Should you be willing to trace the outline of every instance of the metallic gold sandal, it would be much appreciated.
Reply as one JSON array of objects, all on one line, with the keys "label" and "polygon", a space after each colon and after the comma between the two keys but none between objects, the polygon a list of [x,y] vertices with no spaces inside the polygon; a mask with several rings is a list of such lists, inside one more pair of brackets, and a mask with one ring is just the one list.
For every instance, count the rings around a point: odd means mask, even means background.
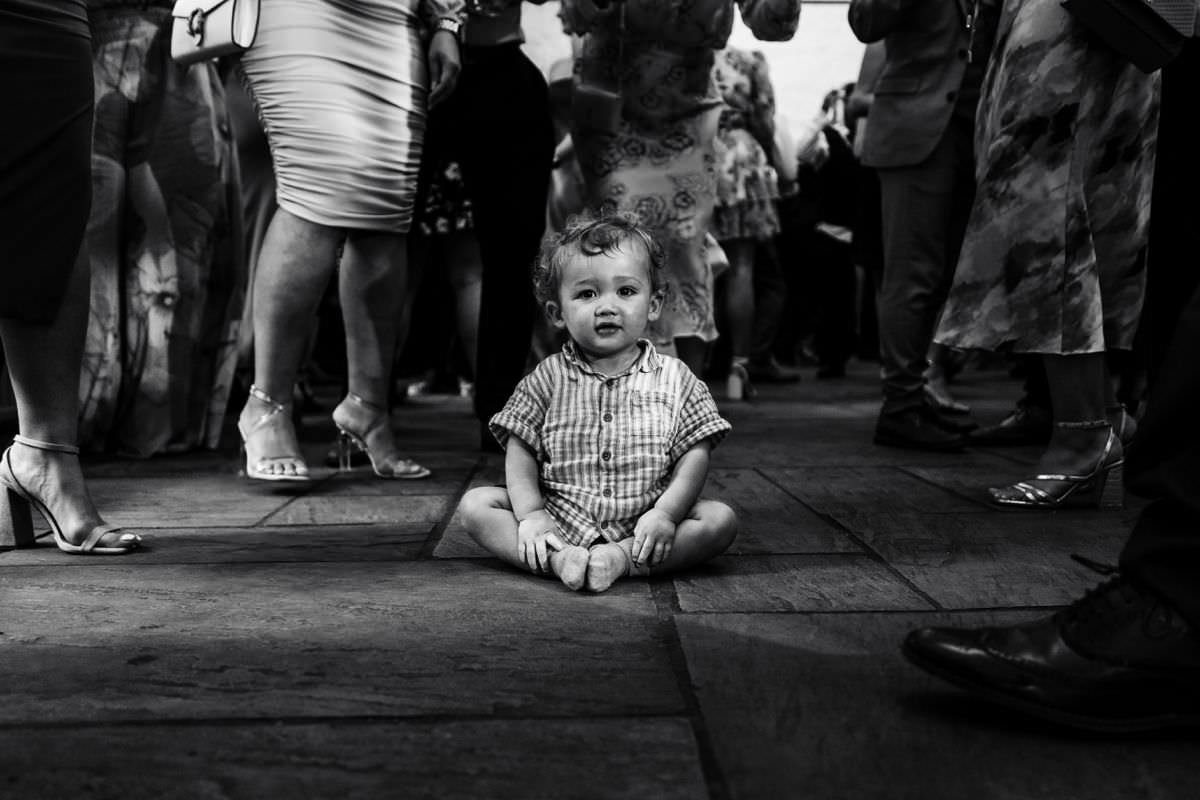
[{"label": "metallic gold sandal", "polygon": [[[1118,509],[1123,507],[1123,453],[1120,449],[1120,440],[1106,420],[1056,423],[1056,427],[1083,430],[1109,429],[1103,452],[1094,470],[1087,475],[1041,474],[1009,486],[987,489],[991,504],[1003,509],[1014,508],[1048,510],[1092,506],[1103,509]],[[1034,482],[1054,482],[1056,487],[1038,486]]]}]

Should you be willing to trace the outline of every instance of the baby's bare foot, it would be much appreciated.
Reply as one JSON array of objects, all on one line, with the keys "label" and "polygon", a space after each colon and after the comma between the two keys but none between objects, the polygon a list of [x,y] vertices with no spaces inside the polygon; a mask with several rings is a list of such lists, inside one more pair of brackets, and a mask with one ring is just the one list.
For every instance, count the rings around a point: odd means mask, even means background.
[{"label": "baby's bare foot", "polygon": [[608,589],[615,581],[629,573],[630,567],[630,558],[628,553],[620,544],[606,543],[592,548],[589,552],[589,557],[587,566],[586,585],[588,589],[594,592],[602,592]]},{"label": "baby's bare foot", "polygon": [[589,564],[589,553],[587,549],[576,545],[551,553],[550,558],[550,564],[552,572],[559,577],[563,584],[574,591],[578,591],[584,586]]}]

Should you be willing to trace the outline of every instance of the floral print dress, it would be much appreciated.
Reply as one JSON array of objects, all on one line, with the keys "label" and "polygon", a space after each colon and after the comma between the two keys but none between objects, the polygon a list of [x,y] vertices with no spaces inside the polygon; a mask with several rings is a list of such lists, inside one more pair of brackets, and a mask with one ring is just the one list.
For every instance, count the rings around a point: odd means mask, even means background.
[{"label": "floral print dress", "polygon": [[719,121],[716,144],[717,162],[717,196],[713,222],[713,235],[720,241],[739,239],[768,240],[779,232],[780,226],[775,203],[779,196],[776,172],[768,156],[768,148],[774,148],[774,97],[764,56],[759,52],[750,52],[736,48],[727,48],[716,55],[714,78],[725,102]]},{"label": "floral print dress", "polygon": [[655,342],[666,343],[677,337],[696,337],[709,342],[717,337],[713,314],[713,274],[706,255],[705,235],[710,229],[716,195],[716,139],[723,103],[712,76],[715,52],[724,47],[731,32],[736,5],[750,30],[762,40],[787,40],[796,32],[801,0],[635,0],[625,0],[599,12],[588,1],[564,0],[560,11],[567,33],[583,34],[575,60],[574,89],[578,99],[581,87],[602,87],[619,95],[620,119],[614,131],[574,124],[572,135],[584,177],[589,207],[632,212],[657,235],[667,255],[669,294],[663,313],[650,332]]},{"label": "floral print dress", "polygon": [[994,349],[1005,347],[1021,353],[1084,354],[1131,347],[1144,295],[1144,258],[1157,133],[1159,74],[1146,75],[1089,35],[1056,0],[1009,0],[1003,4],[992,61],[984,81],[976,129],[978,188],[955,277],[937,332],[938,342],[956,347]]}]

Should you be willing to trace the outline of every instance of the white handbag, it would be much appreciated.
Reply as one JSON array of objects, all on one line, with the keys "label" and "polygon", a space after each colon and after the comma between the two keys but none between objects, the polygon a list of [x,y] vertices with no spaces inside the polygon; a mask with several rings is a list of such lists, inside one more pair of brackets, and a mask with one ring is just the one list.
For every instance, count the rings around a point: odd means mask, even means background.
[{"label": "white handbag", "polygon": [[243,52],[250,47],[255,38],[259,20],[259,0],[176,0],[172,11],[173,21],[171,45],[171,56],[179,64],[185,66],[200,61]]}]

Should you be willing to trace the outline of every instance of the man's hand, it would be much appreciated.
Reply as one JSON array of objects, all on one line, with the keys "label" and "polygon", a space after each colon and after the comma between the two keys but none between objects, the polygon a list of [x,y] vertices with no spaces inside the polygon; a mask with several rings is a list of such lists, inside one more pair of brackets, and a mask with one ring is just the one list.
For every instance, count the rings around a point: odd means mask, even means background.
[{"label": "man's hand", "polygon": [[532,513],[523,520],[518,523],[518,555],[530,571],[540,575],[550,573],[550,551],[565,549],[565,544],[559,536],[557,525],[547,511],[541,510]]},{"label": "man's hand", "polygon": [[455,88],[461,68],[461,56],[458,42],[454,35],[447,31],[438,30],[434,32],[428,48],[428,64],[430,84],[430,92],[428,102],[429,108],[433,108],[448,98]]},{"label": "man's hand", "polygon": [[670,554],[676,532],[677,526],[665,512],[657,508],[652,508],[641,516],[635,526],[632,553],[635,564],[639,566],[646,565],[653,566],[663,563]]}]

